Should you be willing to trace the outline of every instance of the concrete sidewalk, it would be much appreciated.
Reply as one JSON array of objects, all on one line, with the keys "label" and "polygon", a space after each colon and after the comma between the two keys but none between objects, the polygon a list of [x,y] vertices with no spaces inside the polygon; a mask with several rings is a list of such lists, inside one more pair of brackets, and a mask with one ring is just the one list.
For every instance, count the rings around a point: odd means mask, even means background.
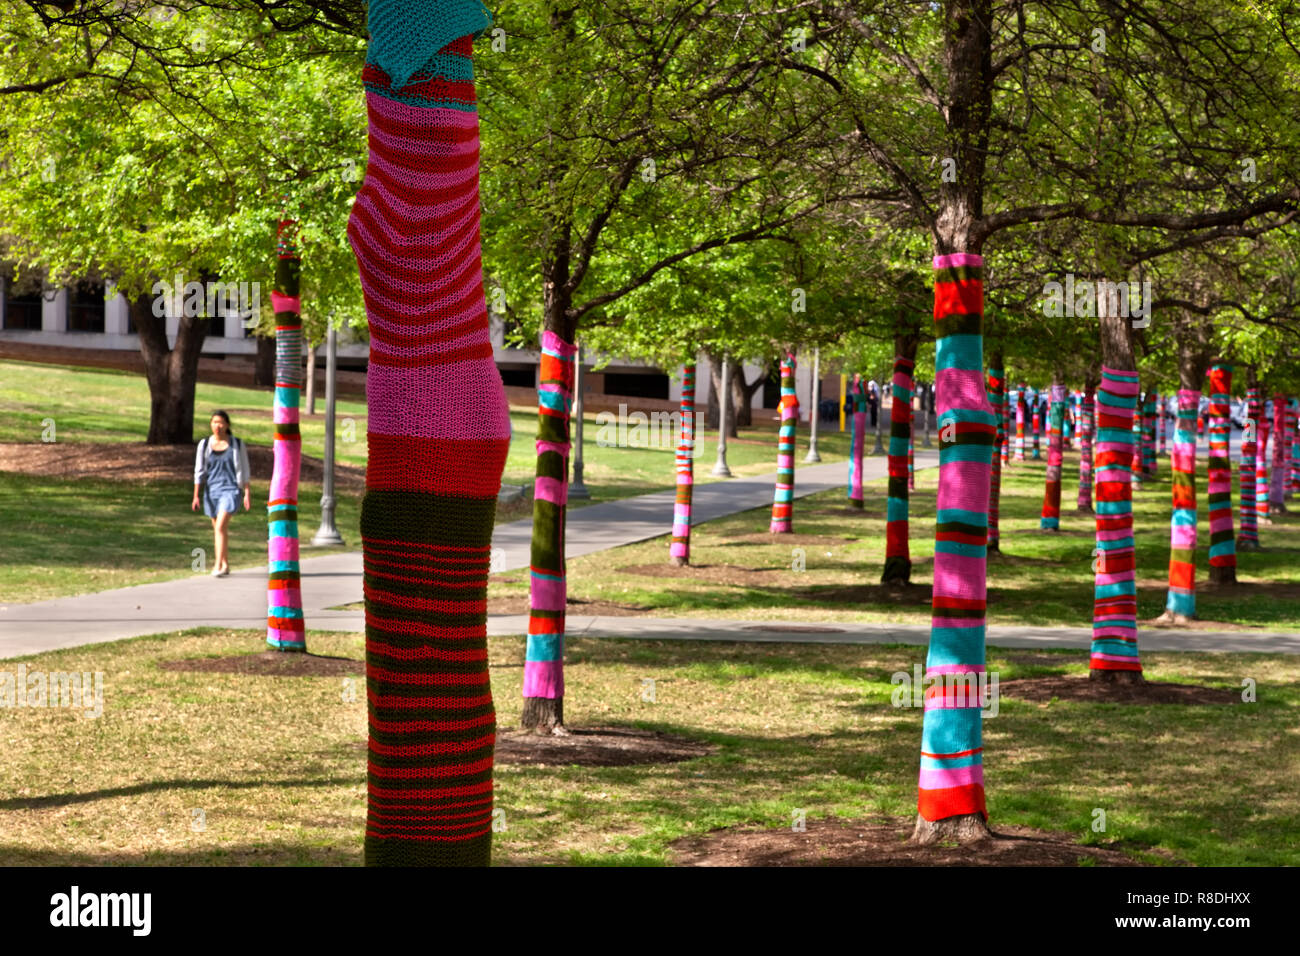
[{"label": "concrete sidewalk", "polygon": [[[266,566],[238,570],[219,580],[197,573],[190,577],[29,604],[9,604],[0,611],[0,659],[192,627],[264,628],[266,623]],[[675,493],[668,491],[587,506],[569,512],[565,554],[570,558],[670,534]],[[304,613],[308,630],[363,630],[363,613],[330,611],[326,608],[362,600],[362,554],[358,551],[304,559],[301,564]],[[696,485],[693,494],[693,524],[772,504],[776,473]],[[492,547],[504,550],[504,571],[528,567],[530,554],[531,518],[496,527]],[[796,464],[795,498],[834,488],[844,488],[847,478],[847,461],[817,465]],[[879,456],[864,459],[864,480],[886,475],[886,458]],[[938,466],[937,450],[917,448],[914,460],[917,470]],[[793,520],[798,531],[798,509]]]}]

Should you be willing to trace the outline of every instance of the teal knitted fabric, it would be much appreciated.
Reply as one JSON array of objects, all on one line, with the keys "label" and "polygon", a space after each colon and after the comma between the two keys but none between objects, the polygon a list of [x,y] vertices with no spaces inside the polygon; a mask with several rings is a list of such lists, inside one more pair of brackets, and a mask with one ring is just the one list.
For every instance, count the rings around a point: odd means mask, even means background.
[{"label": "teal knitted fabric", "polygon": [[428,63],[449,43],[464,36],[480,34],[492,24],[491,12],[478,0],[370,0],[368,16],[369,42],[367,62],[378,66],[388,74],[393,90],[406,86],[412,76]]}]

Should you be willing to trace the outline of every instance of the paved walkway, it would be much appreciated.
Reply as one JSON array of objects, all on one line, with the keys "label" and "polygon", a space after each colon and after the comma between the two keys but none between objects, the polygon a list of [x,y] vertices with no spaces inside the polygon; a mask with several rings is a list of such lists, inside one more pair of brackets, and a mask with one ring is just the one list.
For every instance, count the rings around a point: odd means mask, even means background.
[{"label": "paved walkway", "polygon": [[[213,580],[208,574],[29,604],[6,605],[0,612],[0,659],[198,626],[261,628],[266,622],[266,566],[236,570],[227,577]],[[568,517],[566,556],[572,558],[670,533],[675,492],[669,491],[591,505],[571,511]],[[328,611],[329,607],[362,601],[362,554],[358,551],[304,559],[301,564],[304,613],[309,630],[364,630],[363,613]],[[770,474],[697,484],[693,493],[693,524],[771,504],[776,474]],[[504,552],[504,571],[526,568],[530,562],[531,518],[497,526],[492,545]],[[848,462],[808,465],[796,464],[796,498],[826,490],[845,487]],[[884,455],[864,460],[864,479],[881,478],[887,473]],[[938,466],[937,450],[916,448],[916,469]]]}]

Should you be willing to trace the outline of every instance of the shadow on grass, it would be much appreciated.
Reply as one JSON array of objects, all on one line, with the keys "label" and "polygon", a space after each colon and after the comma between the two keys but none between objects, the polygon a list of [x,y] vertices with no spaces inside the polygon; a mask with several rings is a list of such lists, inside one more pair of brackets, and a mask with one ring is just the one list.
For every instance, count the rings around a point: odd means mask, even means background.
[{"label": "shadow on grass", "polygon": [[0,800],[0,810],[29,810],[89,803],[100,800],[174,790],[241,789],[272,787],[293,787],[360,786],[366,783],[364,774],[355,777],[341,778],[231,781],[206,779],[198,780],[175,779],[154,781],[124,787],[110,788],[82,793],[65,793],[34,797],[13,798]]}]

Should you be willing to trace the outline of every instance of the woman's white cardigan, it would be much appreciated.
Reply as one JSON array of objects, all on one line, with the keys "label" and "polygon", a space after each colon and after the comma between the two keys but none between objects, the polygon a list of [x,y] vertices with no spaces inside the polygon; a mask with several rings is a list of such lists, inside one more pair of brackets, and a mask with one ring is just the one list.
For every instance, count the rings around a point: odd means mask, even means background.
[{"label": "woman's white cardigan", "polygon": [[[250,481],[250,468],[246,448],[239,438],[231,436],[230,440],[236,451],[236,481],[239,488],[243,489]],[[206,437],[199,443],[196,453],[194,472],[194,485],[201,485],[205,476],[207,451],[210,438]]]}]

